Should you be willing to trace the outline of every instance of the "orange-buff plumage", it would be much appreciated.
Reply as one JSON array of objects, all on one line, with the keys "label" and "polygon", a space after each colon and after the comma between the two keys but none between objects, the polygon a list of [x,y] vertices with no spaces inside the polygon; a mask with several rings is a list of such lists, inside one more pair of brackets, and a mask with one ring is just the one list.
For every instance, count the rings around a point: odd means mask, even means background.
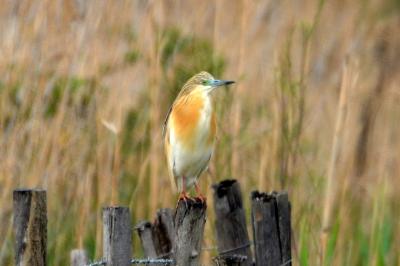
[{"label": "orange-buff plumage", "polygon": [[212,104],[211,93],[216,87],[233,83],[233,81],[228,81],[216,80],[208,72],[201,72],[193,77],[184,85],[169,111],[164,124],[165,149],[168,162],[168,167],[172,185],[177,186],[181,193],[181,197],[187,198],[186,190],[194,185],[198,193],[204,199],[198,189],[197,182],[200,175],[206,170],[214,148],[215,137],[216,133],[216,118]]}]

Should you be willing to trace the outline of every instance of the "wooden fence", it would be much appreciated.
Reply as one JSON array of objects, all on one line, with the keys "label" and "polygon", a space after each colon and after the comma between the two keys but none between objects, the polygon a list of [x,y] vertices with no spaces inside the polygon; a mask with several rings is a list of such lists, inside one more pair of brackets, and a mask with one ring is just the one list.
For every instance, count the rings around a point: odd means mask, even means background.
[{"label": "wooden fence", "polygon": [[[132,259],[132,227],[130,211],[127,207],[116,206],[103,208],[103,256],[101,260],[89,263],[85,250],[71,250],[71,265],[75,266],[92,265],[102,265],[125,266],[134,264],[155,265],[175,265],[179,266],[200,265],[201,246],[206,218],[206,204],[199,200],[194,199],[186,201],[179,201],[175,211],[171,209],[162,209],[157,212],[154,222],[144,221],[138,223],[134,228],[139,236],[146,259]],[[213,190],[216,237],[218,256],[206,265],[242,265],[246,266],[255,265],[259,266],[291,265],[291,222],[290,217],[291,209],[287,192],[261,193],[255,190],[251,194],[251,217],[253,241],[249,237],[246,223],[245,214],[239,183],[235,180],[226,180],[212,186]],[[14,203],[15,262],[16,266],[29,265],[46,265],[47,221],[46,190],[15,190],[13,194]]]}]

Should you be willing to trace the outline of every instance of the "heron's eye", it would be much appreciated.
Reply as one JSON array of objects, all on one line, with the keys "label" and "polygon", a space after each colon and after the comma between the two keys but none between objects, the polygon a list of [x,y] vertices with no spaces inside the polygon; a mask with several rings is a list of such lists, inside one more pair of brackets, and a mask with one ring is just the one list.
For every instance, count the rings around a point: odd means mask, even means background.
[{"label": "heron's eye", "polygon": [[202,85],[208,85],[208,81],[207,80],[203,80],[202,83]]}]

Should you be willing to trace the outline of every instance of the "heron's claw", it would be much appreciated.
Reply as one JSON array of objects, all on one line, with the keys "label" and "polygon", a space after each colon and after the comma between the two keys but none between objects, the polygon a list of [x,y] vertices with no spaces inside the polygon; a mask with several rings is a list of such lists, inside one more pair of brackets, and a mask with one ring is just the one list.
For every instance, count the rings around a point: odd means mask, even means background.
[{"label": "heron's claw", "polygon": [[195,183],[195,187],[197,195],[197,196],[203,204],[206,203],[206,197],[202,194],[198,185],[196,184]]},{"label": "heron's claw", "polygon": [[187,201],[190,200],[190,196],[184,191],[182,191],[179,196],[177,204],[176,208],[177,207],[178,207],[180,201],[184,201],[184,202],[187,208]]}]

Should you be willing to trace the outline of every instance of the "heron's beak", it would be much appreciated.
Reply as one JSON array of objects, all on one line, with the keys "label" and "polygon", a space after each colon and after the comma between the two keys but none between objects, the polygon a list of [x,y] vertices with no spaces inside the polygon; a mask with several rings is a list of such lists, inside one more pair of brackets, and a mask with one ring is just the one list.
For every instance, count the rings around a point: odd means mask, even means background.
[{"label": "heron's beak", "polygon": [[225,80],[213,80],[210,85],[214,87],[216,87],[228,85],[235,83],[235,81]]}]

